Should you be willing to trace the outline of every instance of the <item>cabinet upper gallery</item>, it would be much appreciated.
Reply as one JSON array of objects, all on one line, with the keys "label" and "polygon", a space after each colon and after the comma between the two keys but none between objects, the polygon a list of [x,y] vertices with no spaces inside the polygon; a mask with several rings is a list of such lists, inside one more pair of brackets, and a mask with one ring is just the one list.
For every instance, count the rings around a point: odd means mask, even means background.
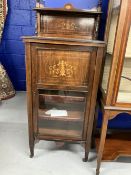
[{"label": "cabinet upper gallery", "polygon": [[67,4],[63,7],[65,8],[55,8],[53,9],[45,7],[43,8],[35,8],[35,10],[37,13],[37,35],[43,37],[57,37],[85,39],[90,39],[88,40],[96,39],[98,34],[99,24],[101,12],[101,8],[96,8],[92,10],[79,10],[74,8],[72,4]]}]

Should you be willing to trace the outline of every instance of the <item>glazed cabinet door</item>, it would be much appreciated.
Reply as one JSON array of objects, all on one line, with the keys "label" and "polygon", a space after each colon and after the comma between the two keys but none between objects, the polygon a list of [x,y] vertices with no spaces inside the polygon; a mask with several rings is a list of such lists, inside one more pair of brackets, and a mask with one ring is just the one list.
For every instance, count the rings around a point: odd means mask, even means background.
[{"label": "glazed cabinet door", "polygon": [[88,121],[88,117],[87,112],[89,109],[89,103],[91,96],[91,92],[95,67],[95,61],[97,52],[97,48],[89,47],[62,45],[40,44],[32,44],[31,50],[32,56],[32,80],[34,108],[33,114],[34,118],[35,128],[35,132],[40,136],[50,139],[62,139],[62,138],[70,140],[84,140],[85,133],[88,128],[84,129],[84,123]]},{"label": "glazed cabinet door", "polygon": [[[107,49],[105,57],[105,62],[104,66],[102,83],[102,88],[104,92],[105,96],[107,95],[108,85],[109,84],[110,72],[112,68],[112,64],[114,55],[113,54],[115,45],[115,41],[117,28],[119,18],[120,8],[121,0],[111,0],[111,6],[110,4],[111,11],[109,17],[110,18],[108,22],[110,25],[106,27],[107,36],[105,36],[107,41],[108,41],[107,45]],[[119,48],[116,49],[119,51]],[[114,62],[113,64],[115,64]]]},{"label": "glazed cabinet door", "polygon": [[117,102],[120,103],[126,103],[131,104],[131,26],[130,29],[129,35],[127,41],[126,51],[124,55],[123,59],[122,63],[123,62],[122,70],[120,79],[120,83],[118,91]]},{"label": "glazed cabinet door", "polygon": [[[119,37],[118,39],[118,43],[120,43],[120,49],[118,57],[118,60],[116,68],[116,72],[114,89],[114,93],[113,102],[115,106],[125,107],[130,108],[131,106],[131,0],[127,0],[125,6],[124,2],[125,3],[124,1],[122,1],[123,5],[121,8],[125,13],[125,20],[123,20],[123,14],[121,11],[121,17],[119,17],[119,24],[118,29],[121,28],[122,32],[122,36],[119,42]],[[123,23],[122,27],[121,25],[121,20]],[[126,11],[125,9],[126,7]]]}]

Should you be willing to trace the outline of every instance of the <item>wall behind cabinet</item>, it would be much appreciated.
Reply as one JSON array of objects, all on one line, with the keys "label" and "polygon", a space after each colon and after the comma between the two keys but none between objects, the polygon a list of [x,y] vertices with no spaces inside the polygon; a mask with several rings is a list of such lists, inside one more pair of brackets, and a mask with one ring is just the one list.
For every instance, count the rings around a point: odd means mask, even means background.
[{"label": "wall behind cabinet", "polygon": [[[35,27],[35,14],[32,10],[33,7],[35,7],[35,0],[8,0],[8,14],[7,18],[3,35],[2,42],[0,46],[0,60],[5,67],[13,83],[16,90],[26,90],[25,72],[25,68],[24,53],[25,53],[24,49],[24,45],[22,41],[21,36],[30,35],[34,35]],[[77,8],[85,9],[94,7],[97,3],[99,1],[95,0],[46,0],[46,6],[51,7],[61,7],[66,3],[70,2],[71,3]],[[103,9],[104,13],[102,17],[102,23],[101,25],[103,32],[105,23],[107,6],[107,0],[103,0]]]}]

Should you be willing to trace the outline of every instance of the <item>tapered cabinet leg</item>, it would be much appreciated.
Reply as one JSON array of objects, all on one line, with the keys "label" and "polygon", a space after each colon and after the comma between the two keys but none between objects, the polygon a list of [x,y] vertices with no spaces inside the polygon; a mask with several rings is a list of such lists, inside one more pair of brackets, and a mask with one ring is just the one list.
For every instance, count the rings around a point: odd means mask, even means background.
[{"label": "tapered cabinet leg", "polygon": [[86,162],[87,160],[88,162],[89,152],[91,148],[92,140],[92,138],[93,134],[92,136],[93,129],[94,115],[92,115],[94,114],[90,115],[89,124],[87,131],[87,138],[85,146],[85,158],[82,160]]},{"label": "tapered cabinet leg", "polygon": [[90,152],[85,151],[85,157],[83,158],[83,162],[87,162],[88,161],[89,153]]},{"label": "tapered cabinet leg", "polygon": [[34,156],[34,146],[30,146],[30,158],[33,158]]},{"label": "tapered cabinet leg", "polygon": [[88,140],[85,145],[85,157],[83,158],[83,162],[87,162],[89,157],[89,153],[91,146],[91,137],[92,133],[89,133],[88,138]]},{"label": "tapered cabinet leg", "polygon": [[92,139],[91,148],[94,149],[95,147],[95,136],[97,125],[98,116],[99,112],[99,105],[97,102],[96,107],[94,118],[93,128],[92,135]]},{"label": "tapered cabinet leg", "polygon": [[30,153],[30,158],[33,158],[34,156],[34,139],[33,139],[29,141]]},{"label": "tapered cabinet leg", "polygon": [[83,162],[87,162],[88,160],[88,159],[89,151],[88,153],[86,149],[87,147],[87,143],[85,143],[85,157],[83,158]]},{"label": "tapered cabinet leg", "polygon": [[87,162],[89,157],[89,153],[91,146],[92,138],[91,140],[92,132],[91,133],[92,129],[90,129],[88,135],[87,139],[88,139],[85,145],[85,157],[83,159],[84,162]]},{"label": "tapered cabinet leg", "polygon": [[105,112],[103,116],[103,121],[101,131],[100,141],[99,146],[97,158],[97,164],[96,175],[99,175],[100,171],[100,167],[102,159],[103,153],[105,142],[107,130],[108,122],[108,116],[109,118],[108,112]]}]

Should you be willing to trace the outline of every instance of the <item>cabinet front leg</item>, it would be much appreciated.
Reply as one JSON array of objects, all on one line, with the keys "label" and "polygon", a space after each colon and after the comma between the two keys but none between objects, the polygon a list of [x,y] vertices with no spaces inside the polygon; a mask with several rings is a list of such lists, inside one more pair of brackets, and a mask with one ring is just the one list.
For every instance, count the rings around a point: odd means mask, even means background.
[{"label": "cabinet front leg", "polygon": [[95,142],[95,137],[96,133],[97,123],[99,111],[100,106],[99,108],[99,103],[97,103],[96,106],[94,118],[93,126],[92,137],[91,148],[94,149],[96,147]]},{"label": "cabinet front leg", "polygon": [[88,162],[89,152],[91,148],[92,138],[92,137],[93,123],[94,119],[95,118],[91,117],[90,118],[89,124],[87,132],[87,137],[85,147],[85,158],[82,160],[86,162],[87,160]]},{"label": "cabinet front leg", "polygon": [[87,145],[85,143],[85,157],[83,158],[83,162],[87,162],[88,161],[89,151],[86,151],[86,149]]},{"label": "cabinet front leg", "polygon": [[34,139],[33,139],[29,141],[30,153],[30,158],[33,158],[34,156]]}]

